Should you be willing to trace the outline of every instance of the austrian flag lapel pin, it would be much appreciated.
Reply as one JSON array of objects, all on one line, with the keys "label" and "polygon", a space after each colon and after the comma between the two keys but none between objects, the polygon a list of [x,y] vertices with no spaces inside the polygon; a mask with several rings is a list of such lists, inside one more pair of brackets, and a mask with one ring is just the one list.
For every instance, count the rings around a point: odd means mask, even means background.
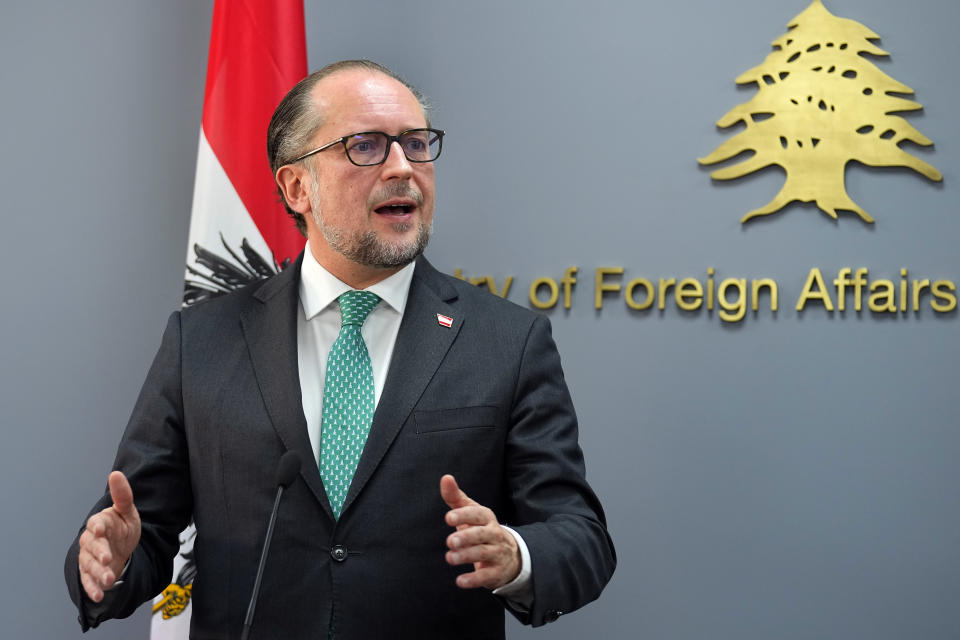
[{"label": "austrian flag lapel pin", "polygon": [[452,318],[438,313],[437,318],[439,325],[448,328],[452,327],[453,320]]}]

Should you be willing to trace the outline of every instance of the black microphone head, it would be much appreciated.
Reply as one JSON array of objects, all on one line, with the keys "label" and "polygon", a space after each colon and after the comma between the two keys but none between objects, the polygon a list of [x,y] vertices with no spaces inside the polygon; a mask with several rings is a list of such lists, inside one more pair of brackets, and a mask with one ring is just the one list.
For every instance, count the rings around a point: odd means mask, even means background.
[{"label": "black microphone head", "polygon": [[276,484],[285,488],[289,487],[295,479],[301,468],[301,460],[299,455],[293,451],[287,451],[281,458],[277,467]]}]

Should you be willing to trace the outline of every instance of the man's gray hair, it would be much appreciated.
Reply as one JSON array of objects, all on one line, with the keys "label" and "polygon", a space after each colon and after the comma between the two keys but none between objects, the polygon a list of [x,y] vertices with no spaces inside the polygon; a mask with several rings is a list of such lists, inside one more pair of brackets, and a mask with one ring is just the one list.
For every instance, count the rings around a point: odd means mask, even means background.
[{"label": "man's gray hair", "polygon": [[[398,81],[411,91],[420,105],[429,127],[429,107],[422,93],[402,78],[384,66],[369,60],[346,60],[330,64],[310,74],[295,85],[286,95],[277,107],[271,119],[267,134],[267,150],[271,171],[274,176],[279,168],[306,152],[311,140],[323,123],[323,114],[316,108],[311,95],[313,89],[319,81],[337,72],[355,69],[364,69],[383,74]],[[291,209],[287,203],[282,192],[278,186],[278,192],[287,212],[293,219],[302,235],[307,236],[306,222],[303,215]]]}]

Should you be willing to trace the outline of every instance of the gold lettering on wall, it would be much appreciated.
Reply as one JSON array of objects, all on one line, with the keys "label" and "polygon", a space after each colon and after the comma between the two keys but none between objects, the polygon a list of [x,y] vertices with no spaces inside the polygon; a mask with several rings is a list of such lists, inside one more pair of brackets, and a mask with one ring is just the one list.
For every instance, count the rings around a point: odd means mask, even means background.
[{"label": "gold lettering on wall", "polygon": [[[645,276],[635,277],[622,266],[603,266],[594,269],[592,296],[594,309],[600,314],[611,305],[622,305],[634,312],[656,312],[662,318],[672,307],[686,315],[704,312],[726,323],[741,323],[751,311],[754,318],[778,313],[781,285],[775,278],[718,277],[715,267],[707,267],[704,276],[657,277]],[[951,280],[914,277],[906,268],[899,268],[899,279],[871,278],[869,268],[840,267],[834,275],[815,266],[809,270],[796,298],[795,310],[800,313],[819,309],[830,314],[860,313],[866,309],[874,315],[896,315],[919,314],[927,308],[938,314],[955,314],[958,307],[957,283]],[[569,311],[575,304],[578,267],[569,265],[560,277],[543,276],[532,279],[528,291],[529,306],[546,311],[560,307]],[[506,299],[516,278],[512,275],[482,276],[466,276],[461,268],[455,268],[454,277]],[[580,303],[589,304],[585,293]],[[788,287],[794,291],[800,280]]]}]

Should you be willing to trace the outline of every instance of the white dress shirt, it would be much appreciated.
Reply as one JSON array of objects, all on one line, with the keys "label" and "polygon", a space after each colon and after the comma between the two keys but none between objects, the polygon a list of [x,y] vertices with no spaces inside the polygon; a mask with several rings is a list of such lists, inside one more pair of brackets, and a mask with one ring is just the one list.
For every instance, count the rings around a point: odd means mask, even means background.
[{"label": "white dress shirt", "polygon": [[[328,354],[341,329],[341,315],[337,298],[353,288],[336,278],[319,264],[311,251],[308,242],[302,262],[299,292],[301,313],[297,316],[297,346],[299,375],[303,408],[315,463],[319,465],[323,392]],[[404,267],[396,273],[366,289],[380,297],[382,301],[375,306],[361,327],[361,333],[368,350],[374,379],[375,407],[380,400],[406,304],[416,262]],[[504,527],[515,539],[521,552],[521,572],[513,581],[497,589],[492,593],[506,597],[511,604],[528,610],[532,602],[532,575],[529,551],[521,536],[509,527]]]}]

